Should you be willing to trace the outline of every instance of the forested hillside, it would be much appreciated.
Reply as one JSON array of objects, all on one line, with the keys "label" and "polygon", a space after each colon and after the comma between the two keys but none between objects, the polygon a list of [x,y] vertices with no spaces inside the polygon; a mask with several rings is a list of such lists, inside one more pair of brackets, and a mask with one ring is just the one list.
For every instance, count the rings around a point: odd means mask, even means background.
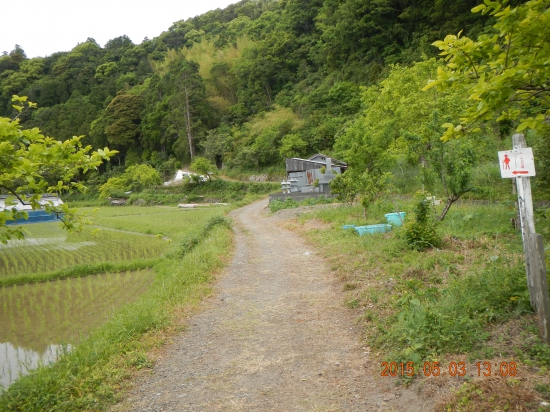
[{"label": "forested hillside", "polygon": [[[396,165],[415,165],[443,155],[435,150],[443,130],[439,125],[459,117],[468,96],[454,89],[446,93],[420,90],[434,77],[440,64],[435,58],[440,51],[430,43],[459,32],[472,38],[484,33],[492,33],[495,16],[471,12],[478,0],[244,0],[222,10],[218,9],[188,20],[175,23],[158,37],[134,45],[127,36],[112,39],[102,47],[90,38],[69,52],[60,52],[47,57],[28,59],[20,46],[0,57],[0,116],[12,117],[11,95],[25,95],[38,104],[38,109],[24,113],[22,119],[24,127],[37,127],[62,141],[76,135],[86,135],[84,141],[96,148],[107,146],[120,152],[110,163],[119,166],[148,163],[163,171],[171,171],[179,164],[187,164],[193,156],[203,155],[229,168],[254,169],[282,165],[285,157],[327,152],[364,169],[390,168]],[[483,148],[498,147],[500,139],[509,137],[513,121],[485,122],[477,137]],[[473,146],[467,141],[454,149],[459,153],[471,151]],[[475,150],[484,158],[486,150]]]}]

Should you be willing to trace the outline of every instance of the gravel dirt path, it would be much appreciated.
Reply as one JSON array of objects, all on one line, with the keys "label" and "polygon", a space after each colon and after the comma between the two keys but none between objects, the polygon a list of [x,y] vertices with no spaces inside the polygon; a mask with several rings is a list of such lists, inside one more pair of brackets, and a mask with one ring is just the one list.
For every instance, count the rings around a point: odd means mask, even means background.
[{"label": "gravel dirt path", "polygon": [[335,281],[324,261],[302,237],[281,227],[278,218],[267,216],[265,200],[234,211],[236,249],[231,263],[217,282],[212,296],[206,299],[200,312],[192,318],[188,329],[174,338],[172,343],[164,348],[151,373],[138,378],[122,405],[122,410],[141,411],[429,411],[413,391],[394,386],[396,382],[374,376],[379,373],[373,362],[354,322],[354,315],[343,303],[342,286]]}]

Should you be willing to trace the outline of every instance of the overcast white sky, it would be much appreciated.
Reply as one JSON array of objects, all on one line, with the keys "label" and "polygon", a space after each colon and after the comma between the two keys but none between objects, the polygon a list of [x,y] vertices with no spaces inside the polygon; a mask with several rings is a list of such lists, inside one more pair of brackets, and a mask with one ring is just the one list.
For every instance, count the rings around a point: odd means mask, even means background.
[{"label": "overcast white sky", "polygon": [[29,58],[40,56],[43,57],[59,51],[68,51],[89,37],[94,38],[102,48],[108,40],[125,34],[137,45],[146,37],[152,39],[168,29],[176,21],[196,16],[217,8],[223,8],[239,0],[154,0],[145,2],[141,0],[98,0],[84,2],[80,0],[27,0],[24,2],[12,3],[13,7],[0,24],[0,55],[3,50],[9,52],[18,44],[23,48]]}]

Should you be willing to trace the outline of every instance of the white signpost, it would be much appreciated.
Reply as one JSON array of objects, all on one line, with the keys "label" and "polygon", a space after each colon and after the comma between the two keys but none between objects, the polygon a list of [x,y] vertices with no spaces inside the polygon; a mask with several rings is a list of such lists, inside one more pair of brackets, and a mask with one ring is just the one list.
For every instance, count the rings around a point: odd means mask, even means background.
[{"label": "white signpost", "polygon": [[535,233],[530,177],[535,175],[534,155],[531,148],[526,148],[525,137],[521,134],[513,134],[513,150],[498,152],[501,174],[502,178],[516,178],[516,182],[522,234],[524,248],[527,279],[531,303],[537,314],[540,338],[546,342],[550,342],[550,301],[548,293],[548,280],[547,276],[544,249],[544,241],[542,235]]},{"label": "white signpost", "polygon": [[533,153],[531,148],[523,148],[519,149],[498,152],[501,174],[502,178],[529,177],[536,175],[535,171],[534,158]]}]

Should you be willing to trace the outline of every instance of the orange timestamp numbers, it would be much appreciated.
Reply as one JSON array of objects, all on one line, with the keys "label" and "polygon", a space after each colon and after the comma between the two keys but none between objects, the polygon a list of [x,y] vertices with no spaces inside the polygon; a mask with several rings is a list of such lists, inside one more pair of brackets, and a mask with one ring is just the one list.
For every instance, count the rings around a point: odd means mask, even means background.
[{"label": "orange timestamp numbers", "polygon": [[[407,376],[412,377],[416,375],[431,376],[439,376],[462,377],[467,374],[467,366],[465,362],[450,362],[446,365],[442,365],[441,362],[424,362],[422,367],[416,367],[414,362],[381,362],[381,376],[392,377],[400,376],[403,377]],[[517,376],[517,364],[512,361],[508,362],[493,363],[489,362],[476,362],[477,376]]]}]

